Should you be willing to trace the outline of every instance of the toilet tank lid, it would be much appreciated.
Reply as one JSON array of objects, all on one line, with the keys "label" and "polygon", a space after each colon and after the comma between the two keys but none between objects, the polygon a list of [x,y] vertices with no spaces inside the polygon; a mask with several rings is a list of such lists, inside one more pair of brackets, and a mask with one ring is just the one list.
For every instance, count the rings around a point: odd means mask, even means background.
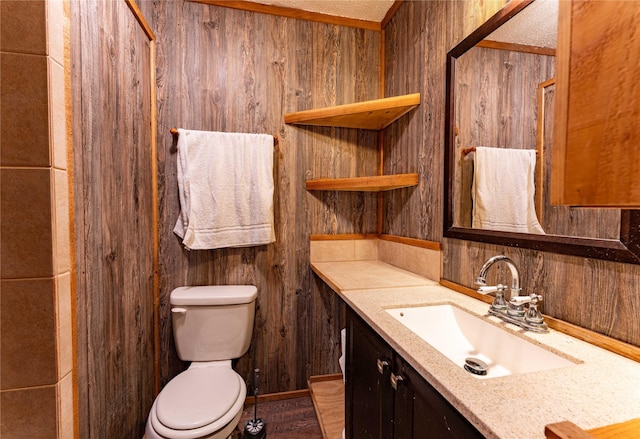
[{"label": "toilet tank lid", "polygon": [[250,285],[224,285],[220,286],[187,286],[175,288],[171,293],[170,298],[171,305],[221,305],[244,304],[253,302],[257,296],[257,287]]}]

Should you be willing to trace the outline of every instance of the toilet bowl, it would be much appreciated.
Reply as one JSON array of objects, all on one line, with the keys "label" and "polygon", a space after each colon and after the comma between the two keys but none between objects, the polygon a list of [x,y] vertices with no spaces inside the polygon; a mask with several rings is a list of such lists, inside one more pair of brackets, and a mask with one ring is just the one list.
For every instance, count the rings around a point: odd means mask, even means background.
[{"label": "toilet bowl", "polygon": [[216,361],[204,363],[192,363],[189,368],[172,379],[160,393],[153,403],[147,424],[145,435],[146,439],[226,439],[239,423],[247,392],[247,388],[242,378],[231,367],[231,361]]},{"label": "toilet bowl", "polygon": [[243,378],[232,369],[231,359],[240,357],[248,350],[253,324],[257,289],[253,286],[209,286],[205,287],[181,287],[174,290],[171,295],[173,329],[178,355],[182,360],[193,361],[188,369],[172,379],[157,396],[150,411],[145,432],[145,439],[225,439],[229,437],[240,421],[246,396],[246,386]]},{"label": "toilet bowl", "polygon": [[232,369],[230,362],[193,363],[189,368],[170,381],[160,393],[154,402],[149,416],[145,435],[147,439],[226,439],[239,423],[246,395],[246,386],[243,379]]}]

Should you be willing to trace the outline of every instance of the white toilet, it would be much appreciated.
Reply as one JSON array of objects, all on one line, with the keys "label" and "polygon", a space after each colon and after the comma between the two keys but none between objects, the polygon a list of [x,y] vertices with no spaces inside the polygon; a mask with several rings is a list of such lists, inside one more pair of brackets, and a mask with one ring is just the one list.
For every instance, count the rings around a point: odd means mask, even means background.
[{"label": "white toilet", "polygon": [[192,362],[189,368],[171,380],[158,395],[153,404],[146,427],[145,439],[226,439],[239,423],[246,395],[246,386],[244,381],[232,368],[231,360],[242,356],[248,350],[251,340],[257,293],[256,286],[210,286],[180,287],[173,290],[170,296],[174,339],[179,359]]}]

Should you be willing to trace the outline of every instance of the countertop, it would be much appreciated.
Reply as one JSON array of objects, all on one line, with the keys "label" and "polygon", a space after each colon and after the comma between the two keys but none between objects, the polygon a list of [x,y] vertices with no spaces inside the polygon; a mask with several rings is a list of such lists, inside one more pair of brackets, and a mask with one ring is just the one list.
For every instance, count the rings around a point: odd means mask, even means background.
[{"label": "countertop", "polygon": [[[487,314],[488,304],[442,286],[435,282],[380,261],[347,261],[343,262],[314,262],[311,267],[324,281],[462,414],[486,437],[508,439],[544,438],[544,427],[548,424],[568,420],[586,430],[640,417],[640,364],[636,362],[554,330],[544,334],[526,332]],[[530,341],[574,361],[575,365],[558,369],[486,379],[476,378],[457,366],[386,312],[385,308],[452,303]]]}]

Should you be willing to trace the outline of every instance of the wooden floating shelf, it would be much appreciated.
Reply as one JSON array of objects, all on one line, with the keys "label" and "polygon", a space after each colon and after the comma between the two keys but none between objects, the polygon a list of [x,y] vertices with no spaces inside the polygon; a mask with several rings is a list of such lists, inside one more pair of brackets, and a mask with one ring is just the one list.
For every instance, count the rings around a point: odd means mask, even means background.
[{"label": "wooden floating shelf", "polygon": [[306,190],[347,191],[354,191],[377,192],[415,186],[419,183],[419,176],[416,172],[411,174],[401,174],[363,177],[345,178],[327,178],[307,180],[306,185]]},{"label": "wooden floating shelf", "polygon": [[379,130],[383,129],[420,104],[420,92],[406,95],[337,106],[303,111],[285,114],[284,119],[285,123],[292,124],[326,126]]}]

